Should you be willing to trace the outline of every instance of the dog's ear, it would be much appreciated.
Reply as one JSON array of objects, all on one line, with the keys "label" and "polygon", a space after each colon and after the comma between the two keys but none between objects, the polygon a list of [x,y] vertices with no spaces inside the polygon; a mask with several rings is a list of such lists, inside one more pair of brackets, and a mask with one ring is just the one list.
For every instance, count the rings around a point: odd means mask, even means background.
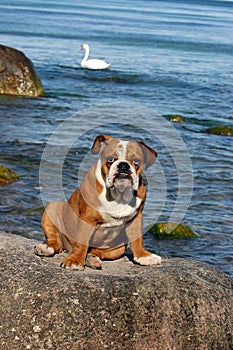
[{"label": "dog's ear", "polygon": [[142,141],[138,141],[138,143],[142,149],[144,155],[144,159],[145,169],[146,169],[154,163],[157,157],[157,152],[155,150],[148,146]]},{"label": "dog's ear", "polygon": [[95,154],[100,153],[101,151],[101,149],[103,145],[106,141],[113,140],[114,138],[110,136],[102,134],[102,135],[97,136],[95,140],[91,149],[92,153]]}]

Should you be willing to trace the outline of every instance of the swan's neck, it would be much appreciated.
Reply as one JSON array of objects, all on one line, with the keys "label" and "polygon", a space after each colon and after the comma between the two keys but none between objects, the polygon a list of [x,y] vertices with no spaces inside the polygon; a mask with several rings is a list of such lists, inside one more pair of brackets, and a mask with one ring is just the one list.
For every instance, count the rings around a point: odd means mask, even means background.
[{"label": "swan's neck", "polygon": [[89,47],[87,47],[86,49],[85,47],[85,52],[83,60],[85,63],[87,61],[89,54]]}]

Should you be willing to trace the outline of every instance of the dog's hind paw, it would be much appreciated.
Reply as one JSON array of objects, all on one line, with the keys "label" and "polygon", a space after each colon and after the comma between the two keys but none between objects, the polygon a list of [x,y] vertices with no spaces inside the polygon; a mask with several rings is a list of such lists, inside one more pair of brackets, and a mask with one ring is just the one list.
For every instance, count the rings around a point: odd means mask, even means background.
[{"label": "dog's hind paw", "polygon": [[100,258],[98,256],[91,254],[87,254],[85,264],[86,266],[91,268],[94,269],[102,269],[102,266]]},{"label": "dog's hind paw", "polygon": [[141,265],[149,266],[152,265],[157,265],[161,264],[162,259],[161,258],[161,257],[155,254],[151,254],[151,255],[143,257],[135,258],[134,259],[135,262]]},{"label": "dog's hind paw", "polygon": [[41,243],[37,244],[34,248],[34,252],[36,255],[43,256],[53,256],[55,252],[53,247],[48,247],[46,243]]}]

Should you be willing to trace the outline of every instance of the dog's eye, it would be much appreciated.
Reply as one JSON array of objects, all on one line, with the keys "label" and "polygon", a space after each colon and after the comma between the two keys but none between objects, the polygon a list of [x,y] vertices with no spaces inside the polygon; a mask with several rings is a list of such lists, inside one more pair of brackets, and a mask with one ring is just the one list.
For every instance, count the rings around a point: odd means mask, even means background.
[{"label": "dog's eye", "polygon": [[136,159],[133,159],[132,161],[135,166],[139,166],[140,165],[140,161]]},{"label": "dog's eye", "polygon": [[115,158],[114,157],[111,157],[107,158],[107,163],[109,164],[113,164],[115,160]]}]

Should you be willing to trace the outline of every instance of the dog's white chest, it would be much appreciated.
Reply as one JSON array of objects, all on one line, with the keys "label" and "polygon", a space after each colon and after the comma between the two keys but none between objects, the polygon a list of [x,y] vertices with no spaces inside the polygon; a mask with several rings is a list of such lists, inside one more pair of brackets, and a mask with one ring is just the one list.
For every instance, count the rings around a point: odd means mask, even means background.
[{"label": "dog's white chest", "polygon": [[118,203],[115,201],[108,202],[107,200],[101,200],[102,204],[99,210],[104,222],[101,226],[104,227],[114,227],[121,226],[125,224],[133,218],[136,214],[139,207],[141,203],[141,199],[137,198],[136,197],[135,202],[133,205],[129,204]]}]

